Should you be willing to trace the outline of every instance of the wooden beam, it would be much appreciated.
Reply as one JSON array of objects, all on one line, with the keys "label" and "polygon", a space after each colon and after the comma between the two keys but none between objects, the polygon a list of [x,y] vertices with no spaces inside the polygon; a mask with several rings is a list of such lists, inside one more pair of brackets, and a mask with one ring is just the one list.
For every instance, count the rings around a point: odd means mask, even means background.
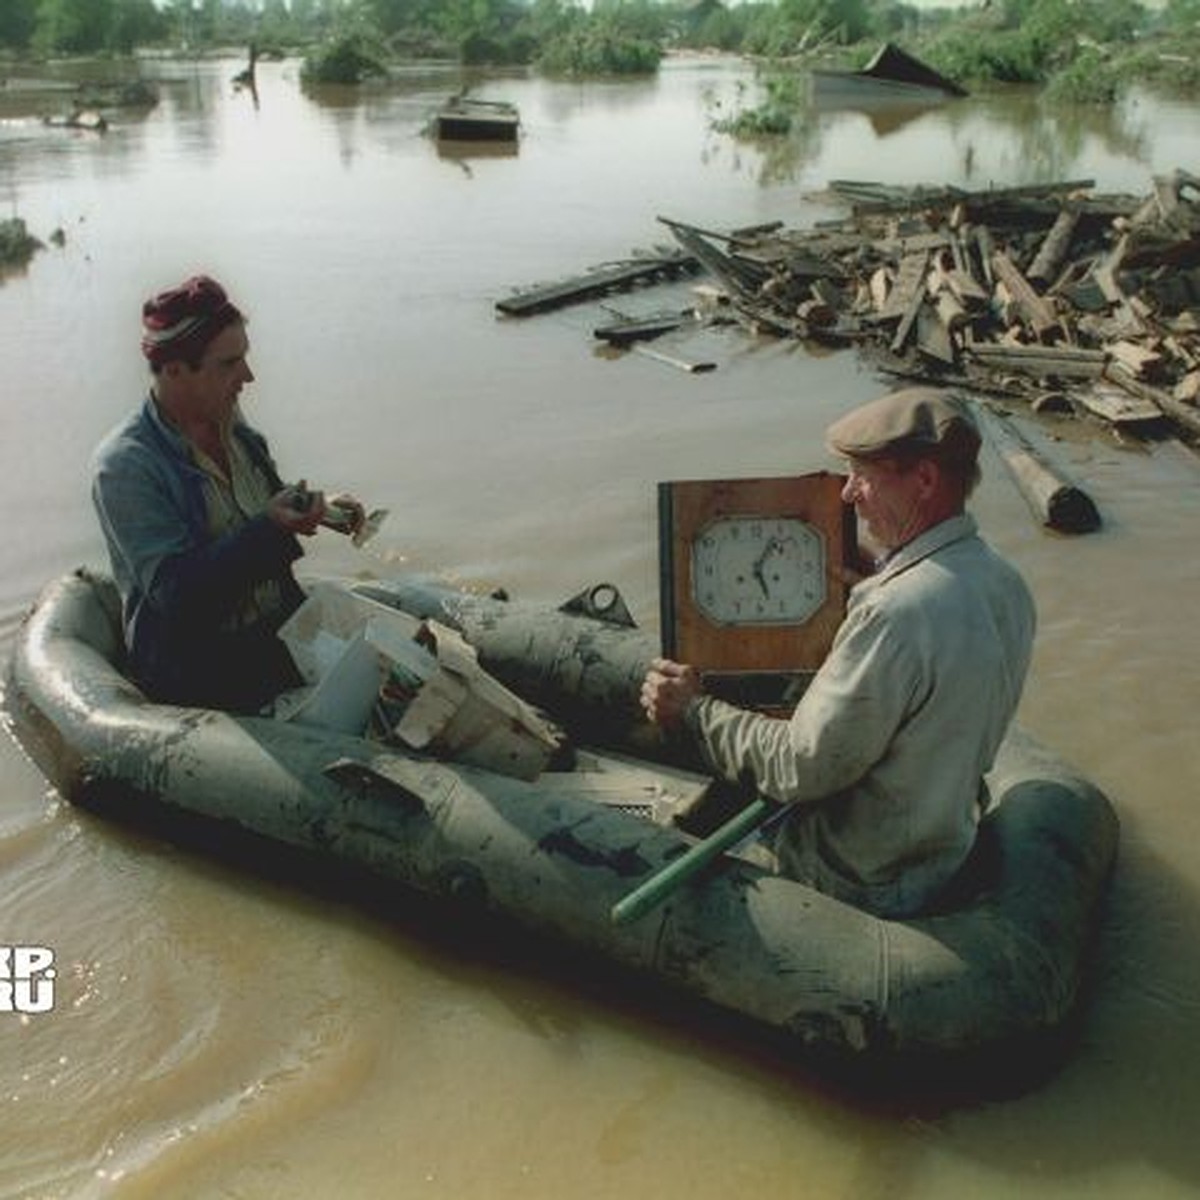
[{"label": "wooden beam", "polygon": [[975,408],[982,417],[985,430],[1029,507],[1043,526],[1067,533],[1085,533],[1097,529],[1101,523],[1099,512],[1090,497],[1075,485],[1071,484],[1055,466],[1027,440],[1007,418],[986,404],[976,403]]},{"label": "wooden beam", "polygon": [[1025,321],[1039,338],[1043,337],[1060,323],[1050,303],[1038,295],[1030,283],[1004,250],[996,250],[992,256],[991,263],[995,276],[1003,283],[1015,302]]}]

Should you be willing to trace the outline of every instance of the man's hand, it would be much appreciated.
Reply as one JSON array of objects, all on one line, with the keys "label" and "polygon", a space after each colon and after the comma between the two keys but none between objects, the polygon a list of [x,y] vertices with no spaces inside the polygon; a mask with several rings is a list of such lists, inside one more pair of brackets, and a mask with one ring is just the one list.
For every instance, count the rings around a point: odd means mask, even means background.
[{"label": "man's hand", "polygon": [[299,484],[287,486],[272,496],[267,505],[266,514],[275,524],[289,533],[310,536],[315,532],[326,513],[326,504],[322,493],[307,490],[305,481],[301,480]]},{"label": "man's hand", "polygon": [[678,723],[691,700],[700,695],[703,690],[700,673],[695,667],[664,659],[654,659],[646,676],[640,692],[642,706],[652,722],[665,727]]},{"label": "man's hand", "polygon": [[336,493],[327,500],[323,523],[330,528],[353,537],[361,531],[366,521],[365,509],[358,499],[348,493]]}]

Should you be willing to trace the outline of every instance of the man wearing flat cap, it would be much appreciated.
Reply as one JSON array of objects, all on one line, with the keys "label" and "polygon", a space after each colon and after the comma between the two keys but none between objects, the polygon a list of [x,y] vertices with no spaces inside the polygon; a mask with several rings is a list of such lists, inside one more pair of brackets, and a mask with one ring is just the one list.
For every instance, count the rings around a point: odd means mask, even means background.
[{"label": "man wearing flat cap", "polygon": [[705,696],[695,667],[657,659],[643,684],[642,701],[652,721],[690,733],[715,774],[732,781],[751,780],[759,793],[785,806],[768,846],[779,871],[862,908],[887,916],[909,916],[933,905],[967,858],[987,799],[984,778],[1016,709],[1030,659],[1035,623],[1034,603],[1020,575],[982,540],[964,505],[978,478],[979,433],[966,406],[936,389],[909,387],[853,410],[828,428],[828,443],[850,468],[843,492],[880,555],[878,570],[852,587],[846,615],[828,656],[789,719],[771,718]]},{"label": "man wearing flat cap", "polygon": [[[152,374],[150,392],[142,406],[104,439],[94,455],[92,493],[123,604],[123,620],[131,674],[153,699],[251,713],[300,679],[282,642],[276,630],[303,598],[291,566],[303,553],[296,535],[311,535],[327,512],[323,495],[282,484],[262,435],[245,423],[238,405],[241,389],[252,381],[244,316],[217,281],[201,274],[151,298],[143,306],[142,351]],[[361,507],[349,496],[338,500],[361,521]]]}]

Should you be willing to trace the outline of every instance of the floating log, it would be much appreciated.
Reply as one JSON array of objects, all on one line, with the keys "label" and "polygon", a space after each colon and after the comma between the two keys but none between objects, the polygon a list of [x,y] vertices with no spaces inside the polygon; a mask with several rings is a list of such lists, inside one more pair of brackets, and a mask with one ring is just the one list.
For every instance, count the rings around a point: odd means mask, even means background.
[{"label": "floating log", "polygon": [[1034,515],[1043,526],[1065,533],[1084,533],[1098,529],[1101,523],[1099,513],[1090,497],[1079,488],[1069,483],[1028,441],[1007,418],[986,404],[977,403],[975,407],[993,444]]}]

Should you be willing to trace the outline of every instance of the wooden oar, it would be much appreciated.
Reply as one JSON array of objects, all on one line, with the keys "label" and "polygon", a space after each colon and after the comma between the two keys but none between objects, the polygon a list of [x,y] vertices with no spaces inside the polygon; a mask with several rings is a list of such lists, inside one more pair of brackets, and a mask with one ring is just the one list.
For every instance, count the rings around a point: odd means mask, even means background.
[{"label": "wooden oar", "polygon": [[611,911],[611,919],[616,924],[626,924],[645,914],[665,900],[684,883],[725,850],[739,842],[756,828],[771,814],[772,806],[764,799],[758,798],[712,833],[644,882],[614,905]]}]

